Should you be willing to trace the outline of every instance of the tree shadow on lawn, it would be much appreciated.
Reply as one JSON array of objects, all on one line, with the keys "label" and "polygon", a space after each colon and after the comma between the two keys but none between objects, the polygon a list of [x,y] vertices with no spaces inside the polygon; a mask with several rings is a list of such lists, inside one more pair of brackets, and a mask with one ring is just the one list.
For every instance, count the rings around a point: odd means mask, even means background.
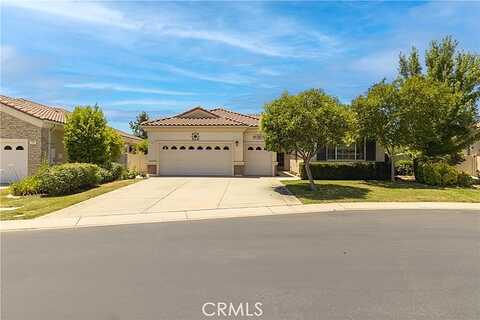
[{"label": "tree shadow on lawn", "polygon": [[316,184],[317,188],[317,191],[311,191],[308,182],[292,185],[288,185],[287,189],[296,196],[308,199],[315,200],[331,200],[354,199],[365,199],[370,191],[368,188],[357,187],[341,185],[337,184]]}]

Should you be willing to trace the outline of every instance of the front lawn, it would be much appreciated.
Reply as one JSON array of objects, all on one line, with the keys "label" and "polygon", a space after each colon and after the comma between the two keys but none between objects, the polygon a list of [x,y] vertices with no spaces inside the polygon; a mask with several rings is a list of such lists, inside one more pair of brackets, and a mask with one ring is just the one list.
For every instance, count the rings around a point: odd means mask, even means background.
[{"label": "front lawn", "polygon": [[434,202],[480,202],[480,189],[472,188],[457,188],[459,187],[446,188],[429,186],[413,182],[401,181],[396,182],[384,181],[354,181],[332,180],[315,180],[318,190],[314,192],[310,191],[308,181],[302,180],[287,180],[283,182],[287,187],[302,203],[306,204],[330,202]]},{"label": "front lawn", "polygon": [[72,205],[77,203],[117,189],[134,183],[137,181],[132,179],[130,180],[121,180],[103,184],[99,186],[79,193],[62,196],[41,196],[37,195],[14,198],[7,197],[9,193],[8,189],[2,190],[0,192],[0,204],[2,208],[9,207],[19,207],[17,210],[0,211],[0,220],[31,219]]}]

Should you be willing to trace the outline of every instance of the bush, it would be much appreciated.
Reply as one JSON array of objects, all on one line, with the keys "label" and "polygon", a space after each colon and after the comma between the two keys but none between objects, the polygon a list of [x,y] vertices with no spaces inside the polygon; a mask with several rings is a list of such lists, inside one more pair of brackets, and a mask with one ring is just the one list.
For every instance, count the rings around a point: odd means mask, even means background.
[{"label": "bush", "polygon": [[113,178],[113,180],[118,180],[122,178],[122,175],[125,170],[125,169],[121,164],[114,162],[112,163],[111,164],[110,171],[111,171]]},{"label": "bush", "polygon": [[458,175],[457,179],[457,183],[459,186],[466,187],[471,187],[474,183],[474,179],[468,174],[464,172],[460,172]]},{"label": "bush", "polygon": [[132,169],[128,169],[124,171],[122,177],[124,179],[135,179],[141,173],[136,170]]},{"label": "bush", "polygon": [[61,195],[74,193],[84,189],[90,188],[98,184],[101,180],[100,169],[97,165],[85,163],[66,163],[68,164],[57,165],[49,168],[39,176],[42,191],[49,195]]},{"label": "bush", "polygon": [[115,180],[113,176],[112,171],[104,168],[100,167],[98,171],[98,174],[100,178],[100,182],[101,184],[113,181]]},{"label": "bush", "polygon": [[408,176],[410,176],[414,174],[413,163],[413,161],[411,160],[399,160],[395,162],[395,175]]},{"label": "bush", "polygon": [[18,196],[22,196],[38,194],[42,193],[40,179],[36,176],[31,176],[23,179],[19,181],[15,182],[10,185],[10,190],[13,195]]},{"label": "bush", "polygon": [[[390,166],[388,163],[380,162],[367,162],[345,163],[314,162],[313,162],[312,162],[310,166],[312,173],[314,179],[335,180],[387,180],[390,176]],[[303,180],[307,178],[303,163],[300,166],[300,174]]]},{"label": "bush", "polygon": [[[467,174],[463,172],[460,172],[453,166],[444,161],[427,161],[425,162],[418,162],[416,166],[416,178],[417,182],[420,182],[430,185],[437,186],[457,186],[470,187],[473,183],[473,179]],[[421,181],[417,177],[421,177]]]}]

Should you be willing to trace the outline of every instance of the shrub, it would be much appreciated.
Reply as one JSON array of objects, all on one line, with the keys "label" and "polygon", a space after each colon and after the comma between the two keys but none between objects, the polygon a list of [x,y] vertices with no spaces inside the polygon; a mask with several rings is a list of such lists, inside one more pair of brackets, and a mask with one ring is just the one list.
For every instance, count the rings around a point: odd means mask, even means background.
[{"label": "shrub", "polygon": [[459,186],[466,187],[471,187],[474,183],[474,179],[468,174],[464,172],[460,172],[458,175],[457,179],[457,183]]},{"label": "shrub", "polygon": [[[346,163],[311,162],[311,168],[312,174],[314,179],[337,180],[385,180],[390,178],[390,166],[388,163],[380,162],[368,162]],[[306,179],[306,175],[303,163],[300,166],[300,174],[302,179]]]},{"label": "shrub", "polygon": [[113,181],[115,180],[114,178],[111,170],[100,167],[98,171],[98,174],[100,178],[100,182],[101,184]]},{"label": "shrub", "polygon": [[124,179],[135,179],[136,177],[137,176],[141,174],[136,170],[132,169],[128,169],[124,171],[122,177]]},{"label": "shrub", "polygon": [[395,173],[396,175],[409,176],[414,174],[413,163],[413,161],[411,160],[399,160],[395,162]]},{"label": "shrub", "polygon": [[111,164],[110,171],[111,171],[113,178],[113,180],[117,180],[122,178],[122,175],[125,170],[125,169],[121,164],[114,162],[112,163]]},{"label": "shrub", "polygon": [[53,166],[48,169],[39,176],[41,183],[41,189],[49,195],[61,195],[74,193],[84,189],[92,187],[96,185],[101,181],[101,177],[99,173],[100,169],[97,165],[84,163],[69,163],[65,164]]},{"label": "shrub", "polygon": [[10,190],[13,195],[18,196],[24,196],[29,195],[40,194],[42,190],[41,189],[40,179],[36,176],[31,176],[23,179],[19,181],[15,182],[10,185]]}]

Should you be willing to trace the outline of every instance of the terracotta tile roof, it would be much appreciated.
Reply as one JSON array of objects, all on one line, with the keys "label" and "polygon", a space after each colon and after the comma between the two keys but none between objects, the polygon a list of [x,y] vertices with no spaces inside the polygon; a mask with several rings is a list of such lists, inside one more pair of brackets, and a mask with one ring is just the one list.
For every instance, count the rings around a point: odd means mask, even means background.
[{"label": "terracotta tile roof", "polygon": [[132,134],[130,134],[121,130],[117,129],[114,129],[119,135],[125,138],[128,138],[140,141],[143,140],[143,139]]},{"label": "terracotta tile roof", "polygon": [[69,112],[66,110],[61,108],[55,107],[46,106],[32,101],[21,98],[13,98],[1,95],[0,96],[0,103],[39,119],[51,121],[60,123],[64,124],[66,121],[66,116]]},{"label": "terracotta tile roof", "polygon": [[239,126],[256,127],[259,123],[259,117],[239,113],[221,108],[209,110],[200,107],[196,107],[178,115],[171,117],[148,121],[141,124],[148,127],[177,126]]}]

